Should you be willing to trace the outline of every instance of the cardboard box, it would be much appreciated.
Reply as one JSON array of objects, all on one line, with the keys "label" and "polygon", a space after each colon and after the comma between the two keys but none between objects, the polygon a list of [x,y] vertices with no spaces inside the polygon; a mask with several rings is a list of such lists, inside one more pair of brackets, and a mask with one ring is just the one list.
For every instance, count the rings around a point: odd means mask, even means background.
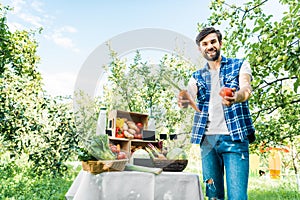
[{"label": "cardboard box", "polygon": [[136,123],[140,122],[144,125],[144,129],[147,129],[148,127],[148,114],[144,114],[140,113],[123,111],[119,110],[113,110],[108,113],[108,130],[111,130],[111,137],[115,137],[116,123],[117,118],[125,118]]}]

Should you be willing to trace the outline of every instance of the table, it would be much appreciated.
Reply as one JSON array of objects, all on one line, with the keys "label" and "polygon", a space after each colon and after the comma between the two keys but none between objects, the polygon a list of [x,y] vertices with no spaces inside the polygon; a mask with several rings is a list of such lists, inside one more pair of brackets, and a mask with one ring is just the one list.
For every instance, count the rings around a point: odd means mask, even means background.
[{"label": "table", "polygon": [[96,175],[90,173],[82,170],[78,175],[72,184],[65,196],[67,200],[203,200],[203,197],[198,175],[197,174],[182,172],[162,172],[161,174],[157,175],[149,173],[130,171],[116,172],[107,172]]}]

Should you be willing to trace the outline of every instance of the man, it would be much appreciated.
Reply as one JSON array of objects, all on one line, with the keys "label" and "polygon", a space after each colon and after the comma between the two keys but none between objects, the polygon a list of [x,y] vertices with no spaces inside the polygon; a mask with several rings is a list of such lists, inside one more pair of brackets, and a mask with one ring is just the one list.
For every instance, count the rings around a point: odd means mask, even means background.
[{"label": "man", "polygon": [[[191,138],[191,143],[200,144],[202,161],[203,177],[206,184],[206,195],[211,199],[224,199],[225,195],[224,188],[224,175],[226,175],[226,185],[227,195],[229,200],[247,200],[247,193],[249,170],[249,143],[248,136],[254,134],[254,129],[249,111],[248,100],[251,95],[251,70],[248,62],[241,59],[221,57],[222,36],[219,30],[209,27],[202,30],[196,38],[196,42],[200,51],[207,62],[205,66],[193,73],[188,86],[188,92],[197,103],[200,112],[195,112]],[[222,97],[218,94],[223,87],[231,88],[234,96],[226,96]],[[179,95],[177,104],[181,107],[189,101],[184,99]]]}]

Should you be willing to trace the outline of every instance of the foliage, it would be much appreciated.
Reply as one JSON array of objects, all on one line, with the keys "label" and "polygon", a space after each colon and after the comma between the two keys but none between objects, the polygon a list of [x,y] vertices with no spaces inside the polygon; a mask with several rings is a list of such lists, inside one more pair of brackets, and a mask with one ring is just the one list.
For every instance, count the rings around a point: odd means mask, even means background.
[{"label": "foliage", "polygon": [[[195,70],[195,67],[183,59],[178,56],[173,56],[169,57],[166,55],[162,57],[159,64],[150,64],[147,62],[143,62],[141,53],[137,51],[133,61],[133,63],[128,64],[125,59],[120,59],[116,53],[111,49],[111,54],[112,62],[105,68],[108,75],[108,82],[104,87],[103,103],[107,105],[108,110],[112,110],[115,109],[136,112],[146,113],[150,116],[155,117],[157,132],[170,134],[189,131],[193,114],[191,109],[180,110],[177,106],[177,97],[178,90],[176,90],[163,78],[167,76],[182,88],[185,88],[192,72]],[[189,119],[189,123],[183,124],[184,121]]]},{"label": "foliage", "polygon": [[11,32],[6,23],[6,13],[8,9],[0,4],[0,41],[0,111],[0,130],[1,134],[0,143],[0,155],[1,159],[8,152],[11,158],[18,160],[21,155],[27,155],[27,161],[35,172],[40,175],[46,172],[54,175],[62,173],[67,169],[63,162],[69,158],[74,148],[77,144],[77,140],[71,105],[68,98],[48,98],[42,88],[42,79],[37,67],[40,58],[36,55],[38,45],[34,37],[35,31],[29,32],[24,30],[20,31]]},{"label": "foliage", "polygon": [[77,133],[73,116],[72,112],[69,110],[72,110],[72,104],[65,104],[59,103],[60,99],[45,99],[44,103],[46,104],[46,109],[42,110],[43,115],[38,118],[44,121],[39,125],[43,126],[38,134],[30,133],[30,140],[31,144],[29,147],[30,150],[29,159],[38,164],[33,167],[33,169],[39,172],[43,171],[48,170],[53,174],[62,174],[67,168],[64,162],[68,160],[74,152],[77,147],[78,141]]},{"label": "foliage", "polygon": [[9,159],[5,161],[1,160],[0,167],[0,177],[1,181],[0,188],[0,199],[19,199],[17,200],[25,199],[33,199],[37,200],[44,199],[65,199],[65,195],[72,183],[79,170],[79,169],[68,166],[70,169],[64,176],[54,177],[51,175],[46,173],[40,176],[37,176],[28,163],[26,156],[18,160],[13,160]]},{"label": "foliage", "polygon": [[[282,19],[276,21],[272,15],[267,15],[264,11],[267,0],[260,0],[248,1],[241,5],[229,4],[224,0],[216,1],[211,1],[210,9],[213,11],[207,22],[199,25],[199,28],[206,26],[214,26],[223,25],[225,28],[223,47],[225,55],[233,57],[242,51],[246,58],[250,63],[253,73],[253,95],[250,102],[256,129],[257,141],[252,147],[252,150],[258,151],[262,145],[267,146],[287,145],[296,146],[299,139],[299,110],[300,94],[299,96],[300,73],[299,68],[300,50],[299,33],[300,17],[299,13],[300,5],[298,0],[285,1],[279,0],[283,7],[288,8],[283,14]],[[274,11],[274,16],[279,11]]]},{"label": "foliage", "polygon": [[96,130],[98,117],[99,112],[101,107],[103,107],[97,98],[94,98],[90,96],[83,91],[77,91],[75,94],[75,100],[74,104],[75,110],[74,116],[76,124],[76,128],[78,143],[76,149],[75,147],[76,151],[79,160],[85,160],[89,158],[93,160],[95,159],[92,155],[88,153],[87,149],[89,148],[90,141],[95,134],[96,134]]}]

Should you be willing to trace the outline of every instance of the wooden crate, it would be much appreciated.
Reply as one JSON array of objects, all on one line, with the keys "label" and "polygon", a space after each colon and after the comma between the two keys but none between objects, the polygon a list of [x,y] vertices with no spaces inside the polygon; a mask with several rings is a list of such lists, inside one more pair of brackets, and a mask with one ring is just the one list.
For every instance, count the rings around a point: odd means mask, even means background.
[{"label": "wooden crate", "polygon": [[108,130],[112,131],[111,132],[111,137],[115,137],[116,123],[116,119],[119,118],[125,118],[130,121],[132,121],[136,123],[140,122],[143,123],[144,127],[144,129],[147,129],[148,127],[148,114],[144,114],[140,113],[123,111],[119,110],[113,110],[108,113]]},{"label": "wooden crate", "polygon": [[122,151],[123,151],[129,154],[130,152],[130,147],[131,149],[130,144],[131,146],[130,142],[131,141],[125,138],[117,138],[109,137],[109,142],[113,144],[114,145],[120,145],[121,152]]}]

